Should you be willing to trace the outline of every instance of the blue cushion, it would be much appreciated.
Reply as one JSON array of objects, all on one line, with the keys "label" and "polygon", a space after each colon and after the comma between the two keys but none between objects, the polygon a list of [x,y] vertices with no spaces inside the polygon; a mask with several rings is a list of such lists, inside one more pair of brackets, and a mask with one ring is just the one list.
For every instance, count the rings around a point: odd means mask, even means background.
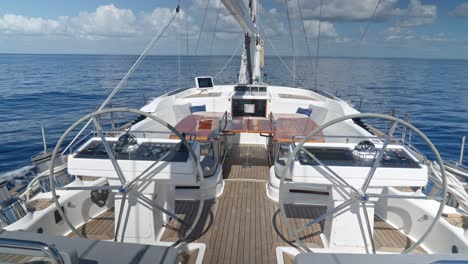
[{"label": "blue cushion", "polygon": [[200,112],[206,112],[206,105],[201,105],[197,106],[189,106],[191,113]]},{"label": "blue cushion", "polygon": [[301,114],[303,114],[309,117],[310,117],[311,113],[312,113],[312,109],[303,108],[299,107],[296,112],[296,113]]}]

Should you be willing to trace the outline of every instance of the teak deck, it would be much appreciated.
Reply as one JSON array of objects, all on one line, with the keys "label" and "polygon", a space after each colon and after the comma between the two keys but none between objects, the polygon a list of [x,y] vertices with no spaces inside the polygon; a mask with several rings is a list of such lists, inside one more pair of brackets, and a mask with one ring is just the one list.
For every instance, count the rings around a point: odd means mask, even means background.
[{"label": "teak deck", "polygon": [[[276,247],[281,246],[293,246],[291,236],[287,233],[287,228],[282,221],[279,210],[279,205],[268,198],[265,191],[269,169],[267,152],[264,146],[252,145],[234,145],[229,151],[223,169],[225,181],[225,190],[219,199],[206,201],[200,222],[189,238],[192,242],[206,243],[206,249],[202,263],[223,263],[228,262],[249,263],[276,263]],[[376,216],[374,230],[374,242],[378,251],[401,252],[414,242]],[[112,239],[114,235],[114,223],[113,210],[109,210],[78,229],[90,239]],[[286,209],[287,214],[294,228],[298,228],[326,211],[326,207],[289,205]],[[311,247],[323,247],[321,236],[323,222],[312,226],[300,234],[306,244]],[[186,222],[191,223],[198,207],[198,201],[176,201],[176,214]],[[187,228],[174,220],[167,224],[161,239],[163,241],[177,241]],[[420,246],[416,252],[425,252]]]},{"label": "teak deck", "polygon": [[[77,229],[83,237],[93,240],[109,240],[114,239],[115,228],[114,227],[114,210],[113,209],[106,211],[97,217],[91,220]],[[78,235],[71,233],[68,235],[71,237],[75,237]]]},{"label": "teak deck", "polygon": [[[236,145],[231,148],[223,168],[225,181],[225,187],[223,195],[217,200],[207,201],[200,222],[190,239],[193,241],[207,244],[203,263],[237,262],[242,263],[276,263],[276,246],[291,246],[292,240],[288,233],[285,225],[281,219],[278,204],[269,200],[265,192],[265,185],[267,181],[269,168],[266,149],[262,146],[248,145]],[[374,240],[377,250],[384,251],[400,252],[409,247],[413,242],[398,231],[380,219],[375,217]],[[287,206],[287,214],[294,228],[298,228],[326,211],[326,207],[302,206]],[[315,247],[324,247],[320,235],[322,231],[322,223],[312,226],[300,235],[308,246]],[[196,211],[198,202],[176,201],[176,214],[187,222],[191,221]],[[162,241],[175,241],[185,232],[185,228],[176,221],[171,221],[162,237]],[[418,251],[423,251],[420,247]]]}]

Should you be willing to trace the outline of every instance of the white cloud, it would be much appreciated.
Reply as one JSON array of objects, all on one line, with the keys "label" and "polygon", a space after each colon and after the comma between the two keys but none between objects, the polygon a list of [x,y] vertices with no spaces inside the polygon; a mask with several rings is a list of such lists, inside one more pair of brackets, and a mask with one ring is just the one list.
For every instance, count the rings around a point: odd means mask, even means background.
[{"label": "white cloud", "polygon": [[392,11],[393,15],[399,17],[399,21],[394,25],[390,27],[385,30],[386,39],[387,41],[404,40],[429,40],[429,38],[436,38],[433,36],[419,36],[415,34],[413,30],[408,28],[419,26],[433,24],[437,18],[437,7],[434,5],[423,5],[420,0],[410,0],[407,8],[403,9],[397,8]]},{"label": "white cloud", "polygon": [[26,17],[21,15],[7,14],[0,16],[0,32],[7,34],[20,34],[64,35],[80,38],[87,38],[126,37],[141,34],[142,30],[139,26],[135,15],[131,10],[118,8],[111,4],[97,7],[94,12],[80,12],[77,16],[71,17],[62,16],[56,19],[46,19],[39,17]]},{"label": "white cloud", "polygon": [[442,32],[439,33],[430,35],[422,36],[421,39],[426,41],[435,42],[447,41],[448,40],[446,34]]},{"label": "white cloud", "polygon": [[453,10],[454,11],[449,12],[449,15],[457,17],[467,17],[468,15],[468,3],[463,3],[459,5]]},{"label": "white cloud", "polygon": [[387,42],[388,41],[397,40],[410,40],[415,38],[415,36],[411,35],[390,35],[386,37]]},{"label": "white cloud", "polygon": [[[340,0],[330,0],[326,1],[323,1],[322,10],[322,19],[332,21],[364,21],[370,19],[379,1],[380,0],[362,0],[358,1]],[[302,0],[301,3],[303,18],[306,19],[318,19],[320,12],[320,0],[309,0],[311,1]],[[399,0],[383,0],[380,4],[373,18],[375,20],[384,20],[389,16],[395,4]],[[298,11],[297,0],[289,0],[288,5],[293,15],[298,16]]]},{"label": "white cloud", "polygon": [[397,26],[393,26],[386,29],[385,32],[388,35],[405,35],[413,33],[413,31],[407,28],[405,28]]},{"label": "white cloud", "polygon": [[[203,26],[203,32],[214,32],[216,24],[216,32],[222,33],[235,33],[236,36],[242,32],[240,26],[234,18],[224,6],[222,3],[220,7],[220,0],[193,0],[192,4],[190,8],[190,12],[193,16],[198,18],[196,22],[200,25],[196,25],[200,27],[203,19],[206,7],[208,8],[206,13],[205,22]],[[217,25],[216,22],[216,18],[218,15],[218,7],[220,10]],[[223,34],[228,35],[230,34]]]},{"label": "white cloud", "polygon": [[272,37],[283,36],[290,33],[288,28],[287,30],[284,20],[284,15],[280,14],[276,8],[272,8],[266,11],[260,4],[260,16],[259,25],[262,29],[261,33],[268,37]]},{"label": "white cloud", "polygon": [[[166,31],[166,36],[169,35],[181,34],[185,37],[188,32],[188,37],[192,39],[198,36],[199,26],[194,24],[193,18],[187,15],[187,14],[184,10],[180,10],[178,16],[174,18],[174,20]],[[161,28],[170,21],[174,14],[174,10],[169,8],[155,8],[151,13],[143,15],[143,20],[141,23],[143,27],[152,32],[155,32]]]},{"label": "white cloud", "polygon": [[71,17],[68,22],[69,22],[70,31],[78,36],[86,38],[115,37],[124,37],[133,36],[141,33],[141,29],[137,26],[137,19],[132,10],[126,9],[121,9],[116,7],[112,4],[109,5],[99,6],[95,12],[81,12],[75,17]]},{"label": "white cloud", "polygon": [[7,34],[53,34],[62,33],[63,29],[59,20],[54,20],[39,18],[30,17],[26,17],[21,15],[10,14],[6,14],[0,17],[0,32]]},{"label": "white cloud", "polygon": [[393,15],[400,16],[402,20],[397,25],[404,27],[409,27],[426,25],[433,24],[437,18],[437,5],[423,5],[420,0],[411,0],[407,8],[405,9],[398,9],[398,8],[393,11]]},{"label": "white cloud", "polygon": [[[324,38],[337,38],[338,34],[335,27],[332,23],[324,21],[323,20],[320,24],[320,36]],[[317,38],[318,36],[319,30],[318,32],[319,21],[317,20],[308,20],[303,22],[308,36],[313,38]]]}]

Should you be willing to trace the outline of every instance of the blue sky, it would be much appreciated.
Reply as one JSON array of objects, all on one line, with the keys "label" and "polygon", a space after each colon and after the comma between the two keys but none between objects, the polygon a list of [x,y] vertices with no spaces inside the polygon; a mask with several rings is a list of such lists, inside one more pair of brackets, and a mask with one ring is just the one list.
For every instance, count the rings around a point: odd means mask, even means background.
[{"label": "blue sky", "polygon": [[[307,55],[303,28],[300,15],[304,18],[305,33],[308,37],[310,52],[314,56],[318,29],[318,21],[321,20],[321,55],[330,56],[395,57],[436,58],[468,58],[468,0],[435,1],[413,0],[382,0],[373,19],[371,16],[379,0],[323,0],[322,15],[319,19],[320,0],[287,0],[291,24],[298,54]],[[142,0],[73,1],[69,0],[16,0],[2,2],[0,6],[0,53],[62,53],[95,54],[139,54],[149,40],[173,14],[176,1]],[[226,9],[222,7],[218,16],[219,0],[182,0],[182,11],[172,24],[162,40],[153,50],[153,54],[186,54],[187,36],[190,55],[224,54],[231,55],[240,44],[242,32]],[[274,55],[270,42],[281,55],[292,55],[292,44],[284,0],[260,1],[260,30],[266,41],[266,55]],[[363,41],[360,41],[361,35],[369,22],[369,29]],[[203,28],[202,23],[206,7],[208,11]],[[199,49],[195,48],[200,34]],[[299,14],[298,2],[302,8]],[[188,19],[188,28],[184,23]],[[213,37],[213,46],[210,48]]]}]

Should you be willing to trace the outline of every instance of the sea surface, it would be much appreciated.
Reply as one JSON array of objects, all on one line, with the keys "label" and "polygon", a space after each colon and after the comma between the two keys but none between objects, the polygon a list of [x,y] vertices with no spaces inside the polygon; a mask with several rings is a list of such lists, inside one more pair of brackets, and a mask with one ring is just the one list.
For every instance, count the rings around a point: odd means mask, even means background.
[{"label": "sea surface", "polygon": [[[30,157],[43,149],[40,130],[41,126],[45,128],[49,147],[53,147],[67,127],[83,116],[94,111],[105,99],[135,61],[138,56],[84,55],[0,55],[0,177],[9,177],[12,185],[35,176]],[[333,58],[320,58],[317,79],[317,89],[337,95],[343,100],[352,101],[361,111],[389,114],[393,111],[401,118],[406,113],[411,114],[413,124],[426,134],[435,144],[445,159],[458,160],[462,135],[468,135],[468,61],[464,60]],[[149,56],[112,101],[113,106],[142,107],[148,98],[158,96],[174,89],[193,86],[194,76],[217,76],[215,83],[232,83],[236,81],[240,61],[238,57],[233,58],[224,71],[218,74],[229,60],[229,56],[191,57],[161,56]],[[315,63],[313,58],[303,57],[296,59],[297,79],[293,80],[290,72],[293,68],[293,58],[284,58],[284,63],[276,57],[267,57],[265,61],[268,80],[270,84],[315,88]],[[415,141],[424,152],[428,148]]]}]

